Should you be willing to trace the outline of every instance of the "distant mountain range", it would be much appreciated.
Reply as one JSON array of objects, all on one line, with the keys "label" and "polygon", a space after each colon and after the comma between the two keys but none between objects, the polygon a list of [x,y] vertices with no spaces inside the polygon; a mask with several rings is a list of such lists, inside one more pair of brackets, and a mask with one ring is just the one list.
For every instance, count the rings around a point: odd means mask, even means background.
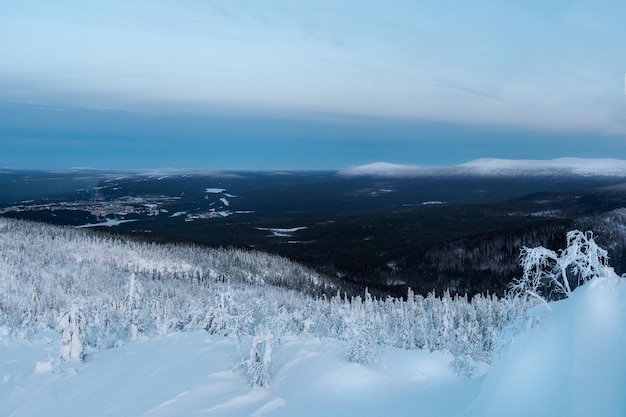
[{"label": "distant mountain range", "polygon": [[485,158],[458,165],[445,167],[435,167],[408,165],[401,165],[379,162],[340,171],[336,175],[343,177],[354,177],[407,178],[443,176],[513,177],[530,176],[575,176],[590,177],[594,176],[609,177],[626,177],[626,160],[609,159],[562,158],[550,160],[524,160],[490,159]]}]

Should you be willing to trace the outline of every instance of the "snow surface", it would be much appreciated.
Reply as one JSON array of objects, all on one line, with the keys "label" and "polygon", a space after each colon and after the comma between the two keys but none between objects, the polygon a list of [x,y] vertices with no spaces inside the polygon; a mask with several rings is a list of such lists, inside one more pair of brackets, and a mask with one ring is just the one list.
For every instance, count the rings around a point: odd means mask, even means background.
[{"label": "snow surface", "polygon": [[92,223],[76,226],[76,228],[82,228],[103,227],[112,227],[117,226],[124,223],[133,222],[137,221],[137,219],[118,220],[116,219],[107,219],[106,221],[98,223]]},{"label": "snow surface", "polygon": [[[388,347],[381,351],[382,361],[367,365],[350,362],[351,340],[310,334],[313,319],[324,316],[323,309],[307,309],[289,316],[288,302],[298,303],[300,294],[274,291],[287,297],[280,303],[269,295],[269,287],[241,285],[255,278],[242,276],[227,297],[210,296],[218,282],[203,287],[193,279],[189,288],[176,290],[183,280],[158,281],[144,279],[143,291],[129,290],[130,294],[169,293],[168,300],[181,300],[181,304],[162,304],[172,312],[187,315],[193,311],[190,301],[196,300],[204,306],[213,300],[236,309],[249,304],[280,312],[286,326],[293,321],[302,322],[302,332],[275,334],[270,382],[266,388],[250,387],[244,365],[253,334],[237,331],[211,335],[205,331],[177,332],[185,323],[181,315],[169,334],[145,333],[107,345],[115,347],[98,351],[90,344],[82,361],[59,361],[60,335],[49,328],[35,308],[37,299],[47,303],[42,311],[51,312],[59,298],[70,297],[73,303],[80,293],[86,305],[94,301],[121,272],[175,270],[203,271],[184,259],[206,259],[213,251],[200,256],[185,255],[187,249],[176,246],[177,252],[168,252],[166,247],[114,240],[93,240],[83,231],[59,229],[0,219],[0,283],[5,291],[0,301],[0,417],[41,416],[51,417],[114,416],[314,416],[324,415],[469,417],[524,416],[626,416],[626,279],[617,276],[610,268],[577,289],[565,300],[538,306],[504,330],[490,368],[482,364],[472,378],[460,378],[451,371],[451,353]],[[207,271],[186,275],[217,278],[218,273],[235,278],[246,270],[219,270],[217,260],[235,257],[237,266],[252,260],[246,253],[218,251],[229,256],[216,257]],[[360,326],[374,325],[364,307],[376,305],[368,298],[362,303],[362,316],[344,316],[341,322],[346,328],[363,316]],[[125,304],[134,296],[125,294],[125,284],[112,291],[110,300]],[[266,256],[260,264],[273,273],[281,264]],[[261,309],[251,315],[234,315],[237,323],[253,323]],[[341,311],[360,307],[355,300],[335,306]],[[46,277],[40,286],[26,286],[34,278]],[[265,337],[272,327],[261,328],[261,321],[256,328]],[[53,285],[52,276],[68,277]],[[131,273],[130,289],[139,284]],[[72,250],[69,241],[81,247],[80,251]],[[61,262],[66,254],[72,268]],[[450,298],[442,305],[450,307]],[[100,275],[107,280],[93,280]]]},{"label": "snow surface", "polygon": [[36,341],[28,342],[5,336],[0,337],[0,350],[3,361],[0,370],[0,406],[3,415],[15,417],[30,416],[62,417],[81,416],[290,416],[350,415],[369,416],[411,416],[415,415],[446,416],[458,414],[469,404],[480,388],[479,379],[458,379],[448,366],[451,356],[445,353],[391,349],[385,354],[385,365],[370,367],[349,362],[345,356],[346,342],[332,341],[301,337],[283,338],[272,383],[267,389],[249,387],[243,369],[233,369],[232,364],[240,361],[236,339],[211,335],[201,331],[137,340],[117,348],[89,354],[83,363],[63,362],[64,372],[54,374],[47,355],[55,356],[59,337],[53,333],[43,334]]},{"label": "snow surface", "polygon": [[556,176],[560,175],[626,177],[626,160],[609,159],[562,158],[550,160],[523,160],[491,159],[485,158],[458,165],[446,167],[430,167],[392,164],[379,162],[340,171],[336,174],[345,177],[366,177],[403,178],[441,176],[462,176],[466,175],[479,176]]},{"label": "snow surface", "polygon": [[508,416],[626,416],[626,306],[626,281],[613,273],[606,277],[595,278],[585,285],[575,290],[568,299],[551,304],[551,312],[541,305],[536,307],[533,312],[535,316],[541,316],[541,323],[535,327],[517,334],[513,331],[508,336],[509,340],[493,363],[480,394],[468,415],[485,417]]},{"label": "snow surface", "polygon": [[263,228],[257,227],[258,230],[269,231],[280,233],[293,233],[300,230],[306,229],[308,227],[304,227],[284,228]]},{"label": "snow surface", "polygon": [[293,233],[298,232],[296,231],[307,229],[307,227],[282,228],[268,228],[256,227],[257,230],[266,231],[270,231],[272,234],[269,236],[276,237],[291,237]]},{"label": "snow surface", "polygon": [[243,369],[231,366],[242,361],[236,339],[198,331],[136,340],[120,347],[87,354],[85,362],[62,362],[63,372],[53,374],[54,364],[50,359],[58,353],[58,334],[44,331],[31,341],[14,338],[6,327],[0,327],[0,407],[5,415],[14,417],[27,416],[65,417],[76,416],[318,416],[322,415],[395,416],[592,416],[626,416],[626,280],[613,274],[593,280],[574,291],[570,298],[552,304],[551,312],[541,305],[532,311],[534,317],[541,316],[541,322],[530,329],[522,322],[506,336],[507,342],[486,374],[469,379],[456,377],[448,365],[452,356],[446,353],[389,348],[384,352],[384,364],[367,366],[349,362],[346,357],[346,342],[302,336],[283,337],[277,352],[272,381],[268,388],[249,387]]},{"label": "snow surface", "polygon": [[237,341],[234,337],[210,335],[202,331],[179,333],[136,340],[120,347],[87,354],[84,362],[61,362],[62,372],[53,373],[59,340],[57,332],[40,332],[29,341],[12,337],[8,328],[0,326],[0,407],[2,414],[13,417],[30,416],[62,417],[81,416],[318,416],[322,415],[395,416],[581,416],[626,416],[626,280],[611,273],[576,289],[569,298],[552,304],[550,310],[538,305],[529,316],[542,319],[534,328],[522,320],[505,334],[505,343],[486,375],[466,379],[455,376],[448,365],[452,356],[446,353],[390,348],[384,351],[384,364],[367,366],[349,362],[345,354],[347,342],[303,336],[284,336],[275,355],[272,381],[267,388],[249,387],[243,369],[231,366],[242,361]]}]

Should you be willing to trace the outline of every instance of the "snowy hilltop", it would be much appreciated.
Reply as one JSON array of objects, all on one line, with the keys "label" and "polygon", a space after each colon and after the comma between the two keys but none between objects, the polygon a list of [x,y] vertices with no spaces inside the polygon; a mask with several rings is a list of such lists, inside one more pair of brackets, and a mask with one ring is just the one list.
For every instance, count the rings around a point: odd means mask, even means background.
[{"label": "snowy hilltop", "polygon": [[401,165],[379,162],[340,171],[336,174],[347,178],[362,177],[395,178],[411,178],[441,176],[465,176],[498,177],[545,176],[579,176],[622,177],[626,178],[626,161],[617,159],[594,159],[572,158],[560,158],[551,160],[518,160],[496,159],[480,159],[459,165],[444,167],[429,167],[423,166]]},{"label": "snowy hilltop", "polygon": [[307,285],[329,285],[322,277],[284,259],[252,252],[201,249],[190,246],[149,244],[103,236],[87,231],[0,219],[0,386],[0,409],[9,416],[260,416],[378,415],[397,416],[554,416],[620,416],[625,414],[626,364],[622,353],[626,348],[626,283],[607,266],[606,252],[596,246],[591,233],[569,232],[565,251],[555,252],[542,248],[525,248],[521,255],[524,271],[506,300],[491,296],[420,295],[409,292],[405,299],[376,299],[366,293],[361,297],[310,295],[295,290]]}]

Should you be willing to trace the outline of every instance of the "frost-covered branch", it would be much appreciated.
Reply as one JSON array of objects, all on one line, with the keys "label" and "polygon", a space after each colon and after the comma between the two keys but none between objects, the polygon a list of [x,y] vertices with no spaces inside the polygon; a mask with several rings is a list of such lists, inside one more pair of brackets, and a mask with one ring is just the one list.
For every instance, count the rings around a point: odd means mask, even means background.
[{"label": "frost-covered branch", "polygon": [[576,287],[585,283],[595,277],[605,275],[608,267],[608,253],[597,245],[592,232],[582,232],[578,230],[574,230],[567,233],[566,237],[567,247],[558,253],[540,246],[533,248],[523,247],[520,253],[520,263],[523,269],[522,277],[513,281],[511,288],[514,295],[528,302],[534,300],[547,304],[549,300],[563,296],[568,297]]}]

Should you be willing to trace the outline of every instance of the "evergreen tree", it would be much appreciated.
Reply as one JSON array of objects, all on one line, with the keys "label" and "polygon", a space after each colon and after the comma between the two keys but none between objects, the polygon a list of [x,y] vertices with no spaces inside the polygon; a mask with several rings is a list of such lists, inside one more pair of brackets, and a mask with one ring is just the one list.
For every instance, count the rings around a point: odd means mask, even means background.
[{"label": "evergreen tree", "polygon": [[58,323],[58,329],[61,333],[60,341],[61,345],[60,352],[60,359],[70,361],[82,361],[85,347],[86,331],[86,321],[84,315],[77,304],[72,304],[70,310],[61,316]]}]

